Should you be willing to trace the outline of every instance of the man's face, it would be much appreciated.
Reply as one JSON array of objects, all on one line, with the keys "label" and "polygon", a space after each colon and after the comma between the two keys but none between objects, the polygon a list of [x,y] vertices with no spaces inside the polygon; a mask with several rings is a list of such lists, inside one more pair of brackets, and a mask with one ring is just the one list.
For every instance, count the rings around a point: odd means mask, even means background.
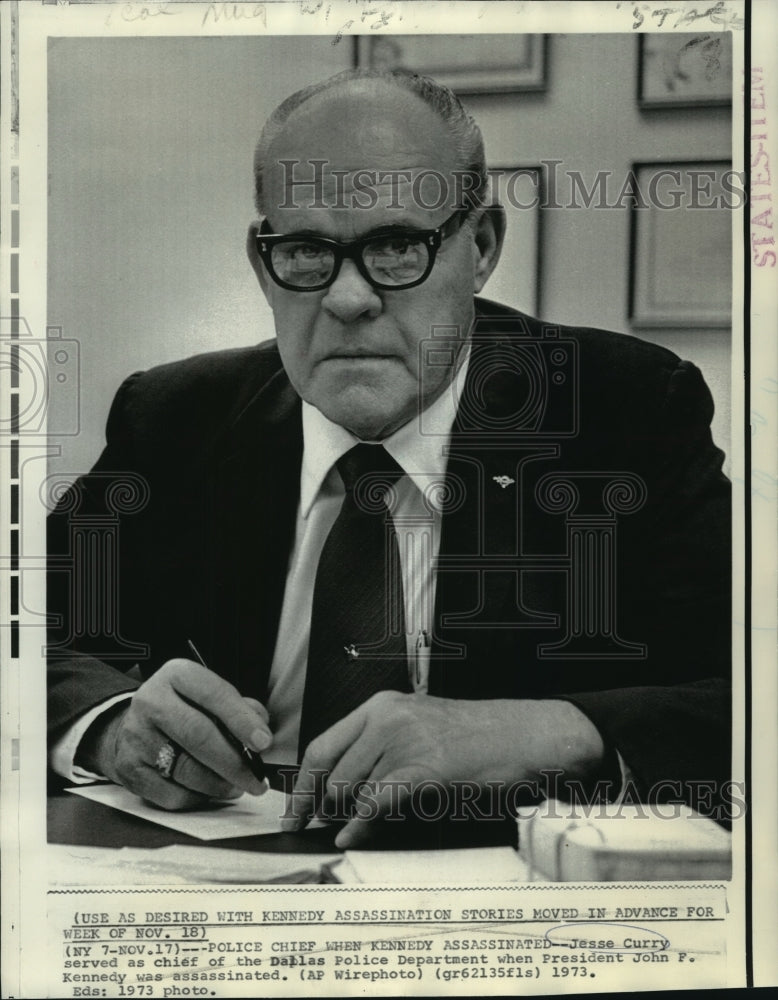
[{"label": "man's face", "polygon": [[[431,273],[420,286],[399,290],[377,290],[359,272],[353,260],[345,259],[334,283],[322,291],[288,291],[274,282],[255,253],[250,232],[249,255],[273,312],[282,362],[298,394],[329,418],[366,441],[384,438],[416,415],[442,393],[455,374],[473,319],[473,294],[481,289],[495,264],[500,250],[490,216],[475,215],[475,225],[466,224],[441,244]],[[437,228],[451,216],[457,157],[445,124],[416,95],[372,81],[358,81],[313,98],[294,113],[280,136],[272,144],[265,168],[264,185],[268,226],[273,233],[318,235],[346,243],[386,226],[425,230]],[[361,208],[374,198],[356,190],[361,170],[388,172],[374,187],[377,204]],[[435,171],[449,179],[449,195],[440,207],[426,208],[440,199],[437,181],[414,182],[425,171]],[[313,179],[312,160],[324,161],[321,190],[292,182]],[[435,365],[427,365],[422,344],[436,333]],[[310,207],[320,194],[324,206]],[[440,363],[447,353],[451,363]]]}]

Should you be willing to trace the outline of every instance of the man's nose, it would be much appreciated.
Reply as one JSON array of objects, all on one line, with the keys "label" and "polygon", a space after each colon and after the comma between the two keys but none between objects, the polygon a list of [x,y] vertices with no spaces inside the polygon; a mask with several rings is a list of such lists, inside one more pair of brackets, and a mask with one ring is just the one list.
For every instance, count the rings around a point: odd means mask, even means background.
[{"label": "man's nose", "polygon": [[339,273],[335,281],[330,285],[322,302],[323,307],[333,316],[345,323],[350,323],[362,317],[373,318],[380,314],[382,307],[382,301],[377,292],[360,273],[352,260],[346,259],[342,263]]}]

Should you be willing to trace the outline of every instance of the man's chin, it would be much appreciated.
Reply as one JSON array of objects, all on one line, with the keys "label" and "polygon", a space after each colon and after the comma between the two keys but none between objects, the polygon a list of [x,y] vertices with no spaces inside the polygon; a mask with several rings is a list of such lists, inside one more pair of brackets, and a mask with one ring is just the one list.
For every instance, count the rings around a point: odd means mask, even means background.
[{"label": "man's chin", "polygon": [[345,428],[362,440],[379,440],[385,438],[409,420],[411,415],[398,409],[396,399],[377,399],[374,394],[368,398],[359,398],[362,394],[347,390],[336,397],[327,399],[323,405],[313,402],[329,420]]}]

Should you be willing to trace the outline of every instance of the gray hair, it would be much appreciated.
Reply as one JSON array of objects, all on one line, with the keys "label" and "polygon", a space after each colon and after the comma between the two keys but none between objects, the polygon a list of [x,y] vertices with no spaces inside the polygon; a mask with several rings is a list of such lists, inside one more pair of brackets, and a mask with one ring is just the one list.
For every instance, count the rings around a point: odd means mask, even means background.
[{"label": "gray hair", "polygon": [[357,68],[347,70],[295,92],[281,103],[269,117],[263,129],[254,153],[255,203],[260,214],[265,215],[263,173],[268,150],[275,139],[280,135],[293,112],[313,97],[354,80],[380,80],[415,94],[447,125],[456,149],[460,171],[472,175],[466,197],[472,207],[484,204],[489,186],[482,132],[472,116],[468,114],[455,94],[447,87],[426,76],[403,69],[378,69]]}]

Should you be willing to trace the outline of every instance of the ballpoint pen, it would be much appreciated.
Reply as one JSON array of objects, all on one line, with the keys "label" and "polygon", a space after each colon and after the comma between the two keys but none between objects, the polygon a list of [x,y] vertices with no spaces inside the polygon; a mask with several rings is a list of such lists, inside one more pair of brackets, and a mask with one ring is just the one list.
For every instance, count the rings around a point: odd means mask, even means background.
[{"label": "ballpoint pen", "polygon": [[[219,729],[223,736],[238,750],[254,776],[261,781],[267,777],[264,763],[260,753],[251,749],[233,734],[221,720],[215,717],[210,713],[204,711]],[[196,659],[206,670],[210,669],[195,645],[191,639],[187,639],[187,645]]]}]

